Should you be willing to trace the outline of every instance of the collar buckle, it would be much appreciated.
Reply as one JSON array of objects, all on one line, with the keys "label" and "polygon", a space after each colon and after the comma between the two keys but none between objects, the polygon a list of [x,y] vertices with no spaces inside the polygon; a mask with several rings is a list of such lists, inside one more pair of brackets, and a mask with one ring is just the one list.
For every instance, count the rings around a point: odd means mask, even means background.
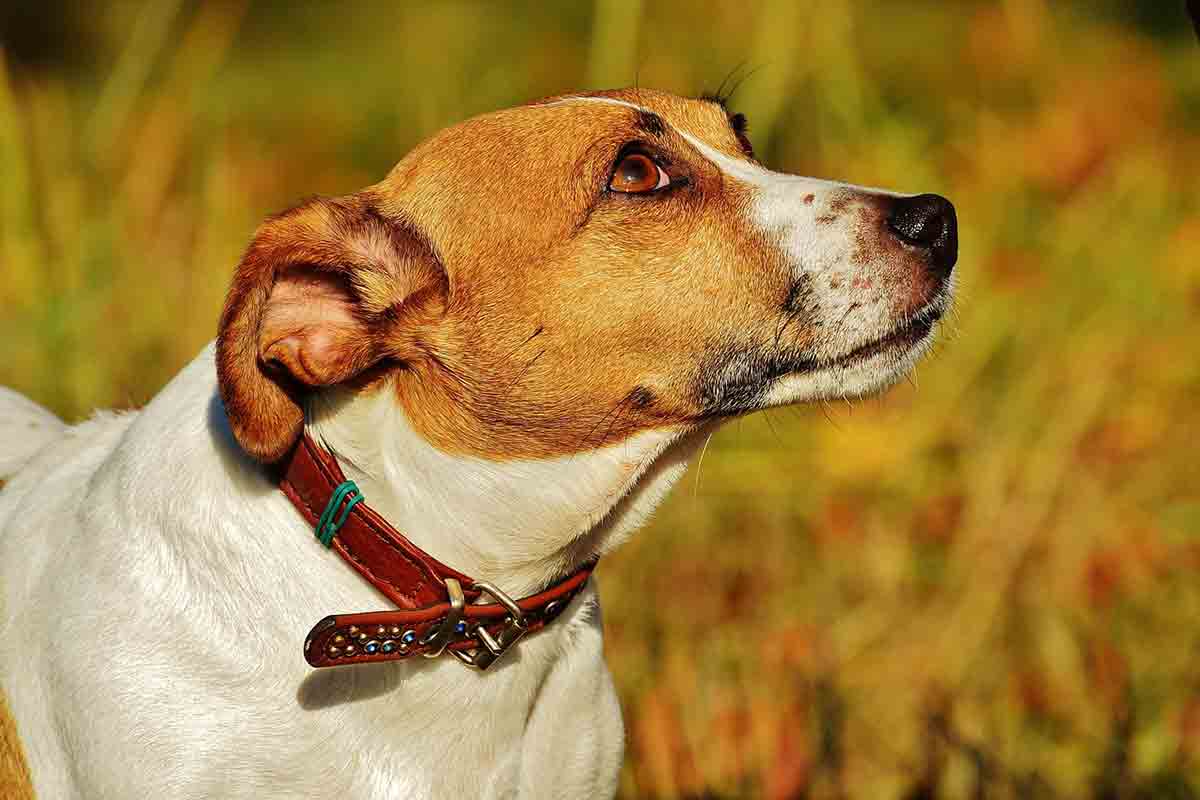
[{"label": "collar buckle", "polygon": [[419,643],[429,648],[422,654],[427,658],[436,658],[442,654],[453,637],[462,618],[465,605],[465,597],[460,582],[453,578],[446,578],[445,583],[450,604],[450,608],[440,626],[431,630]]},{"label": "collar buckle", "polygon": [[452,650],[453,654],[465,665],[484,672],[509,649],[528,632],[528,628],[523,610],[512,597],[490,582],[478,581],[473,584],[473,588],[491,596],[509,612],[509,616],[505,618],[502,628],[494,635],[482,624],[474,628],[470,633],[481,645],[471,650]]}]

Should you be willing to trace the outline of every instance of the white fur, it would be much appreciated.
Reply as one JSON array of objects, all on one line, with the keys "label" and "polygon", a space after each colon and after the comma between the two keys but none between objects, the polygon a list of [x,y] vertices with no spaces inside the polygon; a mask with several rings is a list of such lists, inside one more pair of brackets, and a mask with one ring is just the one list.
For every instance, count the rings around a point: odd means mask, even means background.
[{"label": "white fur", "polygon": [[[310,671],[300,654],[307,629],[326,613],[379,609],[382,599],[334,554],[321,547],[297,512],[231,439],[215,389],[215,370],[210,346],[140,413],[101,416],[71,429],[30,463],[0,495],[0,677],[18,723],[40,798],[370,797],[600,797],[614,794],[624,740],[619,709],[603,657],[595,588],[584,592],[554,625],[524,640],[485,676],[448,659]],[[497,465],[440,454],[414,435],[401,415],[376,399],[341,400],[337,415],[323,402],[313,432],[336,447],[372,503],[438,557],[519,593],[559,568],[606,548],[640,522],[683,469],[684,455],[698,439],[659,432],[573,459]]]},{"label": "white fur", "polygon": [[0,482],[12,475],[41,449],[62,435],[65,426],[57,417],[18,393],[0,386]]}]

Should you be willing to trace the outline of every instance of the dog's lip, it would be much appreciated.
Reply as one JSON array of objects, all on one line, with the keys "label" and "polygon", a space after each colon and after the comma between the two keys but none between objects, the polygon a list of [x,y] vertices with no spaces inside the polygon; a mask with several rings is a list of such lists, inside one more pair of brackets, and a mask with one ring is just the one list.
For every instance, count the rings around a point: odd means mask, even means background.
[{"label": "dog's lip", "polygon": [[883,336],[868,342],[840,356],[815,363],[811,369],[805,371],[817,371],[834,367],[841,367],[864,361],[890,350],[908,350],[915,346],[928,336],[933,327],[941,318],[945,309],[944,304],[939,302],[930,305],[924,310]]}]

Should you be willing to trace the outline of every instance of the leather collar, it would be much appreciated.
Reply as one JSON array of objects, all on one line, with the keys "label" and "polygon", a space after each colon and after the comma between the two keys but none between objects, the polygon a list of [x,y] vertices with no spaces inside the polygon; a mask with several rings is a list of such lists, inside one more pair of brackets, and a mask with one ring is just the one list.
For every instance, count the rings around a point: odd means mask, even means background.
[{"label": "leather collar", "polygon": [[[354,569],[399,608],[395,610],[329,615],[313,626],[304,643],[304,657],[313,668],[404,659],[419,655],[433,657],[449,651],[469,666],[485,669],[525,634],[544,627],[556,618],[586,583],[594,567],[593,561],[539,593],[515,601],[491,583],[477,581],[447,566],[417,547],[352,492],[337,491],[348,483],[335,458],[305,434],[282,464],[281,488],[309,523],[316,526],[337,493],[334,512],[346,512],[329,545]],[[488,596],[496,602],[479,603]]]}]

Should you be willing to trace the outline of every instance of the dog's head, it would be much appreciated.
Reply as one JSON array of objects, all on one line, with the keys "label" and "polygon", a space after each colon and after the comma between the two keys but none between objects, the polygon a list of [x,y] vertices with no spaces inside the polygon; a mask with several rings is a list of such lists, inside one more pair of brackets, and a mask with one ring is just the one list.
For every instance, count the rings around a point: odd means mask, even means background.
[{"label": "dog's head", "polygon": [[412,151],[384,181],[346,198],[312,200],[264,223],[239,266],[221,322],[217,355],[221,391],[235,435],[250,454],[267,462],[283,456],[303,428],[302,396],[314,387],[347,384],[392,395],[415,429],[438,449],[497,461],[565,455],[600,447],[652,428],[689,428],[763,407],[876,392],[904,375],[926,349],[950,300],[957,246],[954,208],[938,195],[904,196],[769,171],[755,160],[740,117],[720,105],[643,89],[550,99],[476,118],[444,130]]}]

